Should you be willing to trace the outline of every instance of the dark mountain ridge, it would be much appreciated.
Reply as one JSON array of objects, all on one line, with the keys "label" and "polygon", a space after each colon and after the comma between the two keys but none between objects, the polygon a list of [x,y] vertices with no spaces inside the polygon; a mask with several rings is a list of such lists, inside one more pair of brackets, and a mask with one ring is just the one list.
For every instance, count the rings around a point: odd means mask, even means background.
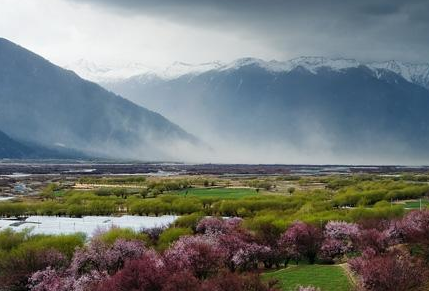
[{"label": "dark mountain ridge", "polygon": [[7,136],[4,132],[0,131],[0,159],[77,159],[88,158],[87,156],[79,152],[67,149],[59,148],[47,148],[35,144],[22,142],[14,140]]},{"label": "dark mountain ridge", "polygon": [[171,147],[176,142],[191,144],[197,143],[197,139],[159,114],[137,105],[115,94],[104,89],[96,84],[82,79],[74,73],[56,66],[39,56],[5,39],[0,38],[0,124],[3,131],[12,138],[38,144],[49,147],[59,146],[84,152],[90,154],[101,156],[144,159],[157,159],[172,158]]}]

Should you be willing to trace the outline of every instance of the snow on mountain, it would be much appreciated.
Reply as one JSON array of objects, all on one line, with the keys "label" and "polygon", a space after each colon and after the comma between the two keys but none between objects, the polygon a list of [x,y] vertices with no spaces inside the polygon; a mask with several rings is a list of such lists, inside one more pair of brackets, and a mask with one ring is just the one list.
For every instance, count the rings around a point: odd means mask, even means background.
[{"label": "snow on mountain", "polygon": [[330,59],[323,57],[298,57],[300,58],[293,59],[287,62],[290,69],[289,70],[293,69],[300,66],[305,68],[313,73],[317,73],[317,70],[321,68],[329,68],[333,70],[338,71],[348,68],[357,67],[361,65],[360,63],[353,59]]},{"label": "snow on mountain", "polygon": [[289,72],[298,67],[304,68],[314,74],[317,74],[318,71],[323,68],[339,72],[345,69],[354,68],[361,66],[365,66],[372,70],[378,78],[382,78],[384,74],[381,74],[380,70],[385,70],[396,73],[408,81],[419,85],[429,89],[429,63],[423,64],[414,64],[396,61],[378,62],[363,63],[353,59],[316,57],[301,57],[282,62],[273,60],[268,62],[260,59],[252,58],[242,58],[225,65],[219,68],[221,70],[232,70],[251,65],[255,65],[272,72]]},{"label": "snow on mountain", "polygon": [[363,63],[353,59],[336,58],[314,57],[299,57],[286,61],[275,61],[277,60],[266,61],[256,58],[241,58],[229,63],[223,63],[219,61],[196,64],[192,64],[181,62],[176,62],[166,67],[152,67],[139,63],[131,63],[123,66],[115,65],[105,66],[96,64],[82,59],[65,67],[66,68],[74,71],[83,78],[100,83],[111,83],[127,79],[131,77],[136,77],[142,82],[146,82],[158,78],[166,80],[177,78],[184,75],[192,74],[196,75],[213,70],[223,71],[230,70],[235,70],[247,66],[258,66],[270,72],[289,72],[298,67],[302,67],[314,74],[323,68],[339,72],[345,69],[354,68],[361,66],[366,66],[374,71],[375,75],[380,78],[384,75],[380,73],[380,70],[385,70],[393,72],[401,76],[408,81],[419,85],[429,89],[429,64],[414,64],[395,61]]},{"label": "snow on mountain", "polygon": [[417,64],[405,63],[392,60],[387,62],[378,62],[370,63],[368,66],[373,69],[383,69],[391,71],[401,76],[410,82],[420,85],[429,89],[429,64]]},{"label": "snow on mountain", "polygon": [[258,66],[266,69],[270,71],[281,71],[283,63],[281,62],[275,61],[267,62],[261,59],[253,58],[241,58],[227,64],[224,64],[218,69],[222,71],[227,70],[232,70],[247,66],[252,65]]},{"label": "snow on mountain", "polygon": [[153,72],[164,79],[169,79],[179,77],[183,75],[190,74],[197,74],[205,72],[212,70],[220,69],[223,65],[220,61],[213,61],[215,62],[210,62],[198,64],[192,64],[181,62],[176,62],[164,69],[158,70],[158,72]]},{"label": "snow on mountain", "polygon": [[129,78],[133,76],[143,74],[149,72],[153,70],[153,68],[137,62],[125,64],[126,65],[101,65],[82,59],[81,59],[73,63],[64,66],[65,69],[71,70],[78,74],[81,77],[88,80],[96,82],[109,82],[121,80]]},{"label": "snow on mountain", "polygon": [[239,59],[221,67],[220,70],[231,70],[250,65],[256,65],[265,69],[269,71],[276,72],[287,72],[292,70],[298,67],[302,67],[308,70],[313,73],[317,73],[318,70],[323,67],[329,68],[338,71],[345,68],[356,67],[360,65],[356,60],[350,59],[330,59],[322,57],[300,57],[283,62],[274,60],[269,61],[265,61],[260,59],[252,58],[245,58]]},{"label": "snow on mountain", "polygon": [[219,68],[224,65],[218,61],[198,64],[192,64],[181,62],[176,62],[166,67],[160,67],[148,66],[141,63],[130,63],[122,66],[120,65],[101,65],[81,59],[73,63],[64,66],[64,68],[74,71],[81,77],[99,83],[113,82],[122,80],[141,75],[142,79],[158,77],[164,79],[172,79],[183,75],[195,73],[196,74]]}]

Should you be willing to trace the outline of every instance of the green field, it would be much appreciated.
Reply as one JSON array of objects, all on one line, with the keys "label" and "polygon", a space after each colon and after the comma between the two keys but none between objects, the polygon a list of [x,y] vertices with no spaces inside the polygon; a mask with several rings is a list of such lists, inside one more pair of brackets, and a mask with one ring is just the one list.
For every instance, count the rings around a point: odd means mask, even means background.
[{"label": "green field", "polygon": [[[405,203],[405,208],[418,209],[420,208],[420,204],[419,200],[415,200],[417,201],[410,201]],[[422,207],[423,208],[427,206],[429,206],[429,200],[427,199],[422,199],[421,203]]]},{"label": "green field", "polygon": [[345,272],[342,267],[335,265],[300,265],[296,266],[292,265],[287,268],[276,271],[268,272],[262,276],[266,279],[271,279],[271,278],[279,280],[279,286],[285,291],[295,290],[296,287],[300,285],[306,286],[311,285],[319,288],[323,291],[347,291],[352,290],[352,286]]},{"label": "green field", "polygon": [[229,199],[235,199],[252,196],[257,196],[258,194],[255,189],[245,188],[189,188],[191,189],[184,190],[179,192],[180,195],[184,195],[202,197],[212,197]]}]

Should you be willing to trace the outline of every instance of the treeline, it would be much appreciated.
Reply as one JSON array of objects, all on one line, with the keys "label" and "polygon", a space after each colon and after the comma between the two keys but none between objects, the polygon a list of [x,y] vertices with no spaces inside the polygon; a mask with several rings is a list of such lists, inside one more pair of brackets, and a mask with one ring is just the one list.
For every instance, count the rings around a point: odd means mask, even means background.
[{"label": "treeline", "polygon": [[275,181],[273,181],[266,179],[260,180],[262,179],[258,179],[254,178],[256,179],[252,179],[244,181],[244,184],[249,187],[251,187],[257,189],[261,189],[270,190],[270,189],[275,187],[276,186],[274,182]]},{"label": "treeline", "polygon": [[238,199],[226,199],[214,197],[201,197],[163,194],[155,198],[143,199],[137,195],[124,198],[113,195],[109,196],[99,196],[93,192],[71,191],[60,197],[43,201],[23,202],[0,202],[0,217],[20,217],[34,215],[48,215],[80,217],[90,215],[119,215],[123,214],[138,215],[152,215],[156,216],[168,214],[183,215],[198,213],[205,215],[232,216],[242,217],[252,221],[273,219],[274,224],[278,221],[282,223],[300,219],[311,222],[317,222],[338,219],[349,221],[354,221],[363,217],[389,217],[401,215],[403,211],[402,206],[393,206],[380,203],[377,207],[348,209],[334,208],[334,204],[331,200],[329,192],[319,190],[309,193],[297,193],[293,195],[263,195]]},{"label": "treeline", "polygon": [[365,182],[381,182],[387,184],[394,182],[410,183],[409,182],[425,183],[429,182],[429,174],[404,173],[402,174],[383,175],[369,174],[357,174],[346,176],[330,176],[318,178],[318,177],[312,178],[316,181],[319,181],[326,184],[327,189],[335,190],[339,190],[345,187],[354,186],[358,186]]},{"label": "treeline", "polygon": [[63,216],[80,217],[86,215],[109,215],[121,213],[122,205],[124,205],[124,199],[116,197],[101,197],[91,193],[76,193],[70,196],[66,195],[60,199],[42,201],[22,202],[6,202],[0,203],[0,217],[22,217],[34,215],[46,215]]},{"label": "treeline", "polygon": [[101,184],[105,185],[126,184],[130,184],[135,185],[144,184],[147,180],[147,178],[143,176],[122,176],[106,177],[102,176],[104,177],[83,177],[79,179],[79,183],[86,184]]},{"label": "treeline", "polygon": [[357,206],[362,206],[373,205],[378,202],[383,201],[393,201],[411,199],[416,199],[425,196],[429,194],[429,185],[416,184],[403,182],[387,181],[382,182],[376,181],[378,182],[366,182],[356,185],[344,188],[340,190],[333,200],[334,202],[334,206],[348,206],[352,207]]},{"label": "treeline", "polygon": [[[134,189],[124,188],[105,188],[89,191],[67,190],[61,190],[62,195],[45,195],[49,190],[53,193],[58,188],[48,186],[43,195],[44,199],[26,200],[22,202],[0,202],[0,217],[23,217],[33,215],[49,215],[79,217],[91,215],[121,215],[125,214],[146,216],[173,215],[187,216],[191,215],[242,217],[250,228],[256,229],[267,222],[272,226],[281,230],[286,228],[289,224],[298,219],[310,223],[323,224],[330,220],[357,221],[368,218],[390,218],[400,216],[405,212],[403,206],[390,203],[397,200],[418,198],[427,194],[429,190],[429,185],[415,182],[395,181],[383,178],[378,180],[372,176],[360,176],[352,178],[347,177],[343,180],[353,179],[353,185],[343,186],[338,190],[331,189],[306,191],[298,190],[286,194],[272,195],[260,195],[235,199],[227,199],[223,197],[210,197],[186,195],[178,195],[177,190],[182,191],[193,184],[187,179],[160,179],[144,182],[147,187]],[[246,180],[253,185],[258,186],[263,179]],[[199,182],[204,186],[205,180],[200,178]]]},{"label": "treeline", "polygon": [[192,185],[205,186],[205,187],[212,186],[216,186],[219,182],[219,180],[211,178],[202,177],[190,178],[149,178],[142,176],[126,176],[100,177],[88,176],[86,177],[81,177],[77,182],[84,184],[107,185],[139,185],[137,186],[145,185],[150,188],[163,186],[166,190],[171,189],[175,190],[184,188],[189,187]]}]

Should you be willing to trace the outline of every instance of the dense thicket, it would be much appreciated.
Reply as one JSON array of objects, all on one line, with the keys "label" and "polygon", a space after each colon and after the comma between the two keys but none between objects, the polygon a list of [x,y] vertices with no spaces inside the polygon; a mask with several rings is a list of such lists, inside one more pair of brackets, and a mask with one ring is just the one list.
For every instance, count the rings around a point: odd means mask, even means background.
[{"label": "dense thicket", "polygon": [[106,232],[98,232],[85,245],[82,236],[46,236],[32,235],[28,232],[14,232],[7,230],[0,232],[1,259],[0,270],[0,290],[33,290],[37,291],[70,290],[185,290],[276,290],[274,282],[262,282],[257,273],[258,269],[285,266],[289,264],[347,262],[357,279],[359,289],[372,291],[404,290],[417,290],[427,284],[429,261],[429,210],[408,212],[403,218],[362,220],[358,223],[339,221],[330,221],[322,227],[300,221],[293,222],[284,232],[268,227],[262,232],[255,232],[245,227],[241,218],[224,219],[212,217],[197,219],[192,228],[175,228],[145,230],[138,232],[127,229],[114,228]]}]

